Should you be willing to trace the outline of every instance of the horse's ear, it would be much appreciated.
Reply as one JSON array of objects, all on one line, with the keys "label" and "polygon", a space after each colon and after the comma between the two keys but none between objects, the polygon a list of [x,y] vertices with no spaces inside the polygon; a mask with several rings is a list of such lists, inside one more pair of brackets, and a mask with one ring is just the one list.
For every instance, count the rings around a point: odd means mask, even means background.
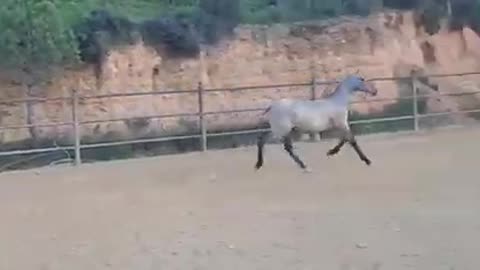
[{"label": "horse's ear", "polygon": [[355,73],[357,75],[359,75],[360,74],[360,70],[358,68]]}]

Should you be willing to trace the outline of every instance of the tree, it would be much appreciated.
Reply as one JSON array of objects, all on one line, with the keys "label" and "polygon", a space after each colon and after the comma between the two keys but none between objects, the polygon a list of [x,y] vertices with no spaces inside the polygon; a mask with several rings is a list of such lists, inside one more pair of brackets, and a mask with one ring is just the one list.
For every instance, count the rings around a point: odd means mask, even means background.
[{"label": "tree", "polygon": [[[35,88],[56,67],[75,62],[77,59],[77,48],[73,34],[64,23],[55,5],[52,1],[44,0],[2,0],[3,7],[0,11],[0,56],[2,60],[0,63],[4,68],[19,70],[22,77],[21,81],[24,83],[27,96],[35,96],[36,93]],[[32,124],[34,118],[33,103],[26,103],[27,119],[27,124]],[[37,134],[35,128],[30,128],[32,139],[36,140]]]},{"label": "tree", "polygon": [[26,68],[28,66],[32,66],[44,68],[53,65],[60,65],[74,62],[77,58],[76,44],[73,34],[64,23],[53,2],[46,0],[3,0],[4,7],[0,11],[0,49],[0,55],[2,58],[2,64],[6,64],[10,67]]},{"label": "tree", "polygon": [[216,42],[225,34],[230,34],[236,26],[240,23],[241,15],[240,0],[199,0],[199,11],[195,19],[195,24],[202,35],[209,42]]},{"label": "tree", "polygon": [[373,1],[369,0],[344,0],[343,3],[343,7],[345,12],[347,13],[363,15],[367,15],[370,13]]}]

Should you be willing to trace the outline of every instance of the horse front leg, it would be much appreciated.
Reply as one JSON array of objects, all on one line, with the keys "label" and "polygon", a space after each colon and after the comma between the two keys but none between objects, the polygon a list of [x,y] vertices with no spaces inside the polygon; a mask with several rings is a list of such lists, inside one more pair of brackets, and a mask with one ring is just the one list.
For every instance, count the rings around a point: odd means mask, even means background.
[{"label": "horse front leg", "polygon": [[357,142],[355,137],[350,128],[349,127],[347,128],[341,129],[342,134],[338,143],[338,144],[327,152],[327,156],[331,156],[336,155],[347,142],[350,144],[357,154],[361,160],[367,164],[367,165],[371,165],[371,161],[370,160],[364,153],[361,149]]},{"label": "horse front leg", "polygon": [[308,170],[307,167],[303,161],[294,153],[293,148],[292,140],[289,133],[289,135],[286,135],[283,139],[284,148],[285,150],[289,155],[296,163],[299,167],[307,171]]},{"label": "horse front leg", "polygon": [[269,136],[270,132],[262,132],[264,133],[260,134],[257,140],[257,161],[255,167],[256,170],[258,170],[263,166],[264,162],[264,156],[263,154],[264,150],[264,146]]},{"label": "horse front leg", "polygon": [[338,143],[331,149],[327,152],[327,156],[332,156],[338,154],[341,149],[345,144],[348,140],[348,136],[349,132],[348,129],[337,129],[338,132],[340,132],[340,138]]},{"label": "horse front leg", "polygon": [[370,160],[363,152],[357,142],[355,138],[355,137],[351,131],[349,131],[348,141],[349,143],[356,152],[359,157],[362,161],[366,163],[366,165],[371,165],[371,161]]},{"label": "horse front leg", "polygon": [[370,160],[363,152],[359,146],[354,137],[353,139],[349,141],[350,144],[354,149],[358,155],[360,159],[366,163],[367,165],[371,165],[371,161]]},{"label": "horse front leg", "polygon": [[339,140],[338,144],[331,149],[327,152],[327,156],[332,156],[337,154],[341,149],[347,141],[345,138],[343,138]]}]

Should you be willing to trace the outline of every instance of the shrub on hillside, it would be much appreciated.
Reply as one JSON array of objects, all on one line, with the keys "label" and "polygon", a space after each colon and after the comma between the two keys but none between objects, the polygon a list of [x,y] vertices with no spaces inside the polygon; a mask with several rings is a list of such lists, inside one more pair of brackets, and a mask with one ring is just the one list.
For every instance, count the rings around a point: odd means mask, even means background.
[{"label": "shrub on hillside", "polygon": [[463,0],[459,1],[452,1],[452,15],[450,19],[450,26],[449,24],[451,30],[461,30],[465,26],[471,27],[475,31],[480,34],[480,1],[470,0]]},{"label": "shrub on hillside", "polygon": [[103,60],[111,46],[121,44],[134,42],[133,33],[136,28],[135,24],[126,18],[113,16],[107,10],[93,10],[89,16],[73,27],[76,36],[78,41],[80,57],[84,62],[96,64],[100,64]]},{"label": "shrub on hillside", "polygon": [[173,56],[194,56],[198,55],[200,48],[199,42],[196,34],[189,23],[186,23],[174,18],[167,17],[167,18],[154,19],[145,21],[140,26],[143,38],[146,44],[160,50],[165,49],[165,51]]},{"label": "shrub on hillside", "polygon": [[24,70],[33,70],[44,71],[50,67],[57,65],[70,64],[76,62],[76,45],[73,35],[68,26],[64,25],[61,14],[55,4],[46,0],[24,0],[21,5],[16,0],[3,0],[0,12],[0,56],[2,59],[0,65],[9,68],[21,68]]},{"label": "shrub on hillside", "polygon": [[74,27],[74,32],[78,40],[81,59],[85,62],[96,64],[101,64],[112,46],[131,43],[135,41],[135,34],[139,33],[148,45],[177,57],[192,57],[198,55],[201,42],[212,44],[219,41],[223,36],[232,33],[233,28],[239,23],[240,17],[239,1],[221,0],[202,0],[197,8],[185,7],[166,14],[161,17],[147,20],[137,24],[124,17],[116,16],[105,10],[96,10],[91,12],[89,16]]},{"label": "shrub on hillside", "polygon": [[413,9],[417,8],[422,0],[384,0],[383,3],[385,7],[387,7],[397,9]]}]

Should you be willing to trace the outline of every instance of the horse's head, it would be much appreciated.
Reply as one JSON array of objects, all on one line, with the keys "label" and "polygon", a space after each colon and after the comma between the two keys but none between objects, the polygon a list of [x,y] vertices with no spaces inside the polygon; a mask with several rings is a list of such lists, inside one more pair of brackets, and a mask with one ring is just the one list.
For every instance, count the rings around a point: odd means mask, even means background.
[{"label": "horse's head", "polygon": [[376,96],[378,91],[377,90],[373,84],[371,83],[366,82],[364,78],[358,75],[350,75],[346,77],[342,83],[345,86],[353,93],[354,92],[363,92],[373,96]]}]

